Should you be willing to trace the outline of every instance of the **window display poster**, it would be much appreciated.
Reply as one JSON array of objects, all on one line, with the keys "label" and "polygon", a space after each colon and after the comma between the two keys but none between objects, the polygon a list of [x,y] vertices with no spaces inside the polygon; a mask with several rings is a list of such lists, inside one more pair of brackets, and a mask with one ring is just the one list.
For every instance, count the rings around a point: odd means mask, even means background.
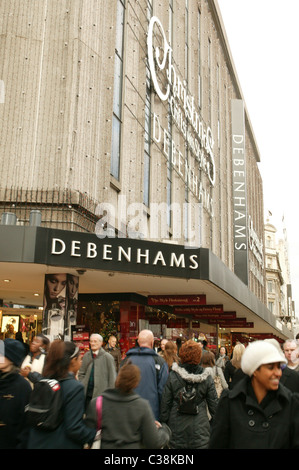
[{"label": "window display poster", "polygon": [[15,338],[16,331],[17,333],[19,329],[19,316],[5,315],[3,315],[2,320],[1,334],[2,333],[4,333],[5,338]]},{"label": "window display poster", "polygon": [[77,314],[79,279],[78,277],[71,274],[63,273],[59,273],[55,274],[49,274],[45,275],[44,294],[43,317],[42,332],[52,340],[57,339],[70,339],[72,325],[76,325]]}]

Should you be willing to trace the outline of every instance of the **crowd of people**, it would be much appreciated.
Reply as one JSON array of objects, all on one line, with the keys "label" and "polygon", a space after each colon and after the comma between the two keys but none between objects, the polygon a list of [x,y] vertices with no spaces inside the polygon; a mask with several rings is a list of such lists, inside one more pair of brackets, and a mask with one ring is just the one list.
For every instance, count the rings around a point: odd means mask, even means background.
[{"label": "crowd of people", "polygon": [[[282,346],[274,339],[259,340],[245,345],[237,343],[230,356],[223,346],[216,355],[201,341],[190,340],[180,343],[165,339],[161,340],[159,352],[155,350],[153,333],[149,330],[142,330],[139,334],[137,344],[121,357],[116,336],[112,335],[105,346],[101,334],[92,334],[90,338],[90,350],[82,355],[75,343],[61,340],[50,342],[43,334],[35,335],[28,352],[19,340],[8,338],[0,342],[0,449],[91,449],[100,440],[102,449],[264,449],[299,448],[299,372],[298,345],[296,340],[287,340]],[[32,424],[28,418],[27,408],[37,384],[46,379],[57,380],[62,390],[63,410],[59,424],[50,431]]]}]

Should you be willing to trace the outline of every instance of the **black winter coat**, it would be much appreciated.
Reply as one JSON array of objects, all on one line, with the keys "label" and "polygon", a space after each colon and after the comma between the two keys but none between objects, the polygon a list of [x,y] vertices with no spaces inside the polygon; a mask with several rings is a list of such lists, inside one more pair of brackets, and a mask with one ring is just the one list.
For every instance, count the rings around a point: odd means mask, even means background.
[{"label": "black winter coat", "polygon": [[[180,449],[196,449],[207,448],[210,434],[210,424],[208,411],[212,419],[215,414],[218,402],[218,398],[213,379],[208,371],[199,366],[191,366],[187,364],[179,364],[173,363],[162,397],[160,421],[168,425],[172,433],[171,439],[169,444],[171,448]],[[199,413],[195,415],[183,414],[178,412],[179,394],[180,390],[184,387],[184,382],[192,383],[197,385],[197,395],[199,407]]]},{"label": "black winter coat", "polygon": [[[167,444],[169,440],[170,430],[165,424],[161,428],[157,429],[154,416],[148,400],[143,399],[137,394],[133,392],[129,394],[122,393],[116,388],[114,389],[108,389],[102,394],[103,398],[102,411],[102,428],[101,449],[140,449],[144,448],[151,449],[158,449]],[[93,427],[97,426],[96,398],[92,399],[88,408],[85,421],[88,426]]]},{"label": "black winter coat", "polygon": [[295,392],[299,393],[299,374],[296,370],[291,369],[287,366],[285,366],[282,370],[282,375],[280,381],[280,383],[293,392]]},{"label": "black winter coat", "polygon": [[234,366],[232,365],[231,361],[227,361],[224,370],[224,376],[230,390],[231,389],[232,389],[236,383],[245,377],[245,375],[241,368],[238,369]]},{"label": "black winter coat", "polygon": [[32,390],[28,381],[19,374],[19,369],[15,369],[8,373],[0,373],[0,449],[13,449],[18,448],[25,449],[27,444],[28,430],[26,426],[25,406],[28,404],[30,395]]},{"label": "black winter coat", "polygon": [[280,384],[278,390],[269,392],[260,404],[257,401],[252,387],[250,378],[247,376],[236,384],[232,390],[224,390],[221,396],[212,427],[209,448],[214,449],[288,449],[299,448],[299,394],[290,392],[287,388]]},{"label": "black winter coat", "polygon": [[69,373],[68,380],[61,381],[61,387],[63,391],[64,406],[63,410],[64,416],[62,424],[55,430],[50,432],[41,430],[37,428],[31,428],[28,443],[28,449],[82,449],[84,444],[92,444],[96,433],[96,429],[89,428],[83,423],[83,418],[85,403],[84,387],[79,381],[75,379],[74,375]]}]

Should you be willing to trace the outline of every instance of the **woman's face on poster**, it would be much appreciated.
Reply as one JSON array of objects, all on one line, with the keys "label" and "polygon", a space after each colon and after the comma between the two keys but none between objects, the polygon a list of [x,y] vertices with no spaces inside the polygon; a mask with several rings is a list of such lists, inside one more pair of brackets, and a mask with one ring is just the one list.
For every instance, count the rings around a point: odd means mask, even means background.
[{"label": "woman's face on poster", "polygon": [[79,281],[77,277],[69,275],[68,280],[68,294],[70,298],[74,298],[78,290]]},{"label": "woman's face on poster", "polygon": [[46,283],[48,292],[50,299],[56,299],[60,293],[65,287],[67,282],[67,278],[66,274],[55,274],[51,275],[48,275],[47,278]]}]

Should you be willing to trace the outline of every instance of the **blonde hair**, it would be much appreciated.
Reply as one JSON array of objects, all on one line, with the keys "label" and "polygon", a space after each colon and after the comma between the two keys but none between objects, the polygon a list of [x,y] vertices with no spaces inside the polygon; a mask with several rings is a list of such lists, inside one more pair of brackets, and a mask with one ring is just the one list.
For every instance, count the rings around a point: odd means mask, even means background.
[{"label": "blonde hair", "polygon": [[231,362],[231,363],[234,367],[238,369],[241,368],[241,359],[243,354],[245,350],[245,346],[242,344],[240,343],[236,345],[233,352],[233,356]]}]

